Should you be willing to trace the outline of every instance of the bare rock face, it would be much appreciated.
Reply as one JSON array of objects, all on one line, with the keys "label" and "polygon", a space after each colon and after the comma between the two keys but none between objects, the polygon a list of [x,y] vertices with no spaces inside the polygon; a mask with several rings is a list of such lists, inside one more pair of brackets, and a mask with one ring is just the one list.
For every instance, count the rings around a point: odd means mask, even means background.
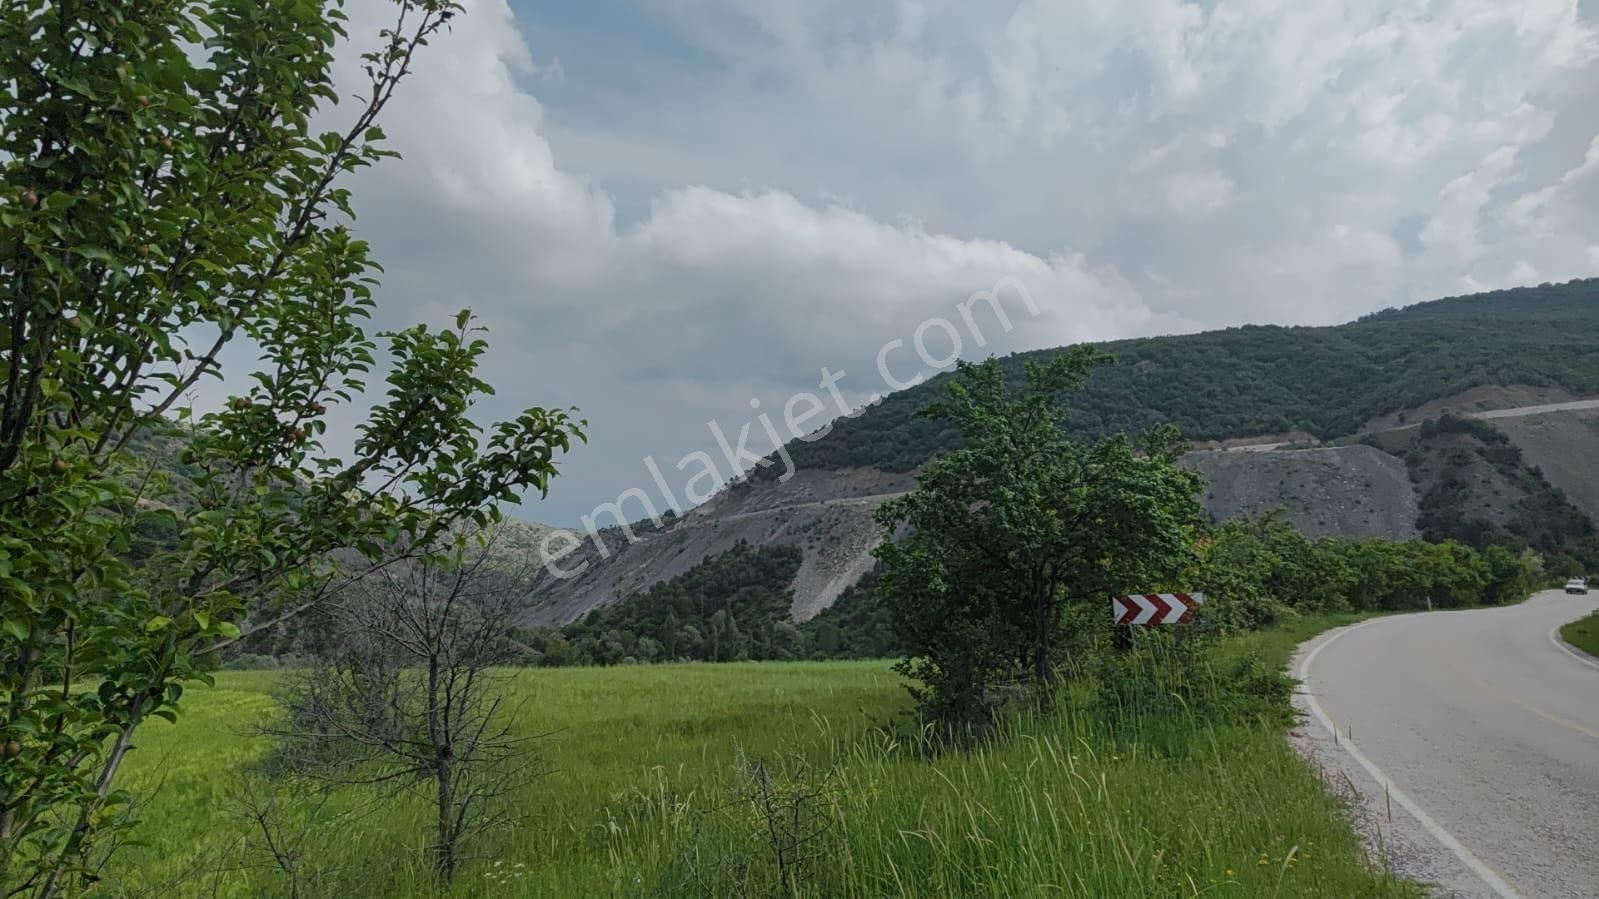
[{"label": "bare rock face", "polygon": [[1214,451],[1189,453],[1181,463],[1203,475],[1208,483],[1202,502],[1215,520],[1261,515],[1280,509],[1286,520],[1309,536],[1380,537],[1402,539],[1416,536],[1419,501],[1404,461],[1392,455],[1364,445],[1255,453]]},{"label": "bare rock face", "polygon": [[[562,624],[682,574],[709,557],[724,552],[742,541],[757,545],[799,545],[805,554],[794,584],[793,618],[804,622],[826,608],[875,564],[871,551],[882,539],[873,515],[882,502],[914,487],[914,475],[857,470],[842,472],[801,471],[789,481],[742,483],[660,530],[642,531],[630,542],[619,531],[602,532],[603,554],[591,540],[561,562],[568,570],[584,569],[580,576],[545,582],[529,623]],[[1403,461],[1367,446],[1262,452],[1194,452],[1182,462],[1204,475],[1208,483],[1203,503],[1217,521],[1282,509],[1287,520],[1308,534],[1403,538],[1416,535],[1417,498]]]},{"label": "bare rock face", "polygon": [[[578,577],[545,582],[529,623],[562,624],[684,573],[706,559],[745,541],[755,545],[798,545],[804,556],[795,580],[792,614],[797,622],[816,616],[874,565],[872,550],[882,539],[873,515],[882,502],[914,487],[914,475],[859,469],[839,472],[800,471],[790,480],[742,483],[659,530],[641,530],[630,542],[618,531],[603,532],[604,554],[590,540],[560,563],[569,570],[584,569]],[[1261,452],[1194,452],[1182,462],[1206,477],[1205,507],[1217,521],[1283,510],[1287,520],[1309,535],[1415,537],[1418,500],[1404,462],[1369,446]]]},{"label": "bare rock face", "polygon": [[742,541],[755,545],[799,545],[804,557],[794,583],[793,618],[803,622],[822,611],[875,564],[871,551],[881,539],[873,514],[884,501],[914,487],[914,475],[860,469],[838,472],[800,471],[786,481],[741,482],[661,529],[641,528],[630,541],[617,529],[600,532],[604,552],[590,539],[559,561],[563,569],[583,572],[573,578],[548,579],[539,586],[537,604],[529,611],[529,624],[562,624],[682,574],[709,557],[725,552]]},{"label": "bare rock face", "polygon": [[1593,412],[1568,412],[1495,421],[1494,425],[1520,447],[1527,462],[1538,467],[1550,483],[1564,491],[1573,503],[1591,518],[1599,522],[1599,411]]}]

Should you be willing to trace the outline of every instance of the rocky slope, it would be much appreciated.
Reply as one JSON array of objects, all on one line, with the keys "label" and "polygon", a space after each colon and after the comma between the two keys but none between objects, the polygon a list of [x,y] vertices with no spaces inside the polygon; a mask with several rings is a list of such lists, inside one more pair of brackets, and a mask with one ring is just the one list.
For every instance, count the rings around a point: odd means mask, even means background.
[{"label": "rocky slope", "polygon": [[[1293,524],[1313,535],[1406,537],[1421,533],[1463,536],[1437,524],[1451,513],[1468,512],[1479,533],[1574,547],[1566,537],[1539,533],[1538,520],[1559,518],[1561,532],[1580,537],[1554,482],[1590,517],[1599,516],[1599,435],[1592,418],[1495,420],[1524,452],[1527,465],[1500,458],[1504,450],[1484,443],[1453,447],[1448,436],[1417,445],[1417,423],[1446,412],[1469,415],[1599,394],[1599,278],[1442,300],[1386,311],[1330,328],[1252,327],[1109,344],[1120,361],[1097,372],[1067,400],[1066,428],[1086,438],[1172,423],[1200,442],[1185,462],[1207,478],[1205,506],[1216,520],[1281,510]],[[913,487],[916,468],[958,440],[949,427],[916,416],[940,385],[942,377],[887,397],[857,417],[838,422],[824,440],[789,445],[799,472],[779,484],[768,470],[633,543],[610,531],[604,551],[587,542],[562,563],[581,576],[547,580],[535,618],[538,623],[563,623],[675,576],[740,542],[801,546],[804,558],[794,584],[793,617],[803,622],[825,608],[872,566],[871,550],[880,538],[872,515],[886,498]],[[1370,430],[1411,435],[1377,447],[1350,445]],[[1480,485],[1463,504],[1447,502],[1454,484]],[[1013,375],[1030,354],[1001,361]],[[1412,455],[1410,464],[1384,450]]]},{"label": "rocky slope", "polygon": [[1599,411],[1587,412],[1567,412],[1496,421],[1494,425],[1520,447],[1527,462],[1537,467],[1549,482],[1563,491],[1576,506],[1593,519],[1599,520]]},{"label": "rocky slope", "polygon": [[1312,536],[1372,536],[1401,539],[1417,535],[1418,498],[1404,461],[1369,446],[1259,452],[1193,452],[1182,463],[1203,474],[1208,484],[1203,503],[1215,520],[1259,516],[1279,509],[1298,530]]},{"label": "rocky slope", "polygon": [[[697,564],[742,542],[758,545],[795,545],[804,557],[793,585],[792,616],[802,622],[814,617],[871,568],[880,530],[872,516],[883,501],[914,486],[914,474],[855,469],[833,472],[799,471],[790,481],[746,483],[733,488],[660,531],[642,533],[631,543],[618,531],[601,532],[609,555],[601,555],[590,541],[560,562],[562,568],[583,572],[570,580],[548,579],[529,624],[562,624],[684,573]],[[1281,510],[1288,520],[1313,535],[1408,537],[1416,533],[1417,498],[1402,461],[1368,446],[1268,452],[1195,452],[1183,462],[1205,475],[1209,485],[1202,501],[1216,520]]]},{"label": "rocky slope", "polygon": [[798,545],[804,558],[795,580],[792,614],[797,621],[807,620],[829,605],[872,566],[871,551],[880,537],[873,515],[884,500],[914,486],[914,474],[887,474],[870,469],[845,472],[798,471],[790,481],[737,485],[658,531],[638,532],[631,542],[617,528],[599,533],[606,549],[603,553],[591,539],[560,560],[560,569],[582,572],[568,579],[549,577],[541,587],[529,624],[560,624],[689,571],[700,562],[744,542],[757,545]]}]

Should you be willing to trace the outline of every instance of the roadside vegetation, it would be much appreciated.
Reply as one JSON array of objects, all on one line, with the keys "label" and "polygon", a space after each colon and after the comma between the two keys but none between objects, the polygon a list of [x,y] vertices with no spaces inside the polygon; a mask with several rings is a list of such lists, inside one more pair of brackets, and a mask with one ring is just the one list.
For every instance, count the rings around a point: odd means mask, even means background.
[{"label": "roadside vegetation", "polygon": [[[917,489],[882,506],[877,574],[806,630],[785,620],[796,553],[740,547],[639,598],[550,633],[516,627],[537,580],[491,552],[501,503],[546,489],[585,426],[569,412],[535,407],[486,428],[471,417],[485,344],[469,310],[445,325],[368,336],[377,266],[346,226],[352,211],[339,179],[386,156],[377,120],[413,62],[463,8],[447,0],[399,0],[364,69],[371,81],[342,132],[314,132],[331,102],[331,47],[345,35],[336,2],[160,4],[130,23],[109,3],[83,3],[42,18],[31,3],[0,12],[6,136],[0,151],[0,271],[9,346],[0,443],[0,896],[388,897],[393,896],[1414,896],[1363,857],[1340,805],[1282,739],[1292,718],[1283,642],[1348,613],[1513,602],[1541,578],[1537,556],[1450,542],[1309,541],[1275,519],[1214,526],[1201,517],[1199,477],[1174,465],[1183,443],[1162,403],[1114,394],[1115,408],[1144,411],[1086,430],[1069,426],[1083,408],[1061,404],[1110,361],[1091,348],[961,367],[917,420],[956,440],[926,466]],[[1192,623],[1131,633],[1108,622],[1112,593],[1203,589],[1210,599]],[[387,372],[346,460],[322,447],[330,406],[365,404],[372,369]],[[290,672],[215,672],[245,649],[298,652]],[[197,380],[216,375],[241,391],[210,412],[183,408]],[[260,352],[259,371],[222,370],[235,341]],[[1441,371],[1444,385],[1477,377],[1481,359]],[[880,654],[898,661],[796,661],[809,656]],[[1325,428],[1366,412],[1344,402]],[[1356,369],[1338,397],[1362,388]],[[1281,411],[1240,412],[1255,424]]]},{"label": "roadside vegetation", "polygon": [[1563,626],[1560,631],[1561,638],[1575,648],[1592,656],[1599,657],[1599,612]]},{"label": "roadside vegetation", "polygon": [[[509,584],[476,585],[475,567],[429,583],[333,597],[318,618],[319,664],[308,673],[230,675],[275,699],[218,782],[238,809],[203,863],[170,868],[168,852],[133,861],[125,880],[169,888],[204,880],[212,889],[338,895],[846,896],[1191,895],[1416,896],[1363,855],[1340,803],[1286,744],[1292,682],[1281,670],[1293,641],[1363,612],[1508,602],[1524,597],[1537,578],[1530,558],[1451,543],[1309,540],[1278,519],[1207,525],[1200,517],[1197,476],[1174,465],[1181,442],[1169,431],[1079,445],[1057,426],[1056,398],[1101,360],[1084,350],[1032,368],[1026,385],[1008,385],[996,363],[964,366],[930,416],[949,417],[965,435],[963,447],[934,460],[913,492],[882,507],[884,533],[911,532],[879,549],[874,614],[901,650],[901,662],[742,664],[743,659],[804,651],[809,639],[783,620],[797,554],[738,547],[678,578],[554,633],[510,629]],[[1173,589],[1201,584],[1210,598],[1194,623],[1131,635],[1111,627],[1104,598],[1140,585]],[[521,653],[547,668],[580,660],[608,667],[497,673],[484,665]],[[638,664],[679,654],[723,665]],[[460,801],[470,773],[477,802]]]},{"label": "roadside vegetation", "polygon": [[[551,773],[507,798],[529,814],[518,826],[482,837],[454,888],[441,892],[413,842],[430,827],[431,811],[424,796],[377,803],[359,786],[340,787],[324,800],[322,783],[283,782],[275,811],[280,844],[300,848],[297,882],[301,896],[953,896],[1420,896],[1367,863],[1336,801],[1284,741],[1279,717],[1218,719],[1162,709],[1107,718],[1087,707],[1021,715],[977,748],[945,753],[902,725],[908,702],[900,681],[883,661],[540,669],[517,674],[513,694],[525,707],[518,731],[537,740]],[[224,671],[214,687],[193,690],[183,720],[151,730],[131,771],[132,785],[147,798],[138,806],[140,845],[128,846],[104,875],[124,895],[289,896],[290,877],[274,862],[252,820],[237,813],[233,775],[270,759],[272,742],[242,732],[270,716],[281,673]],[[808,826],[803,833],[774,829],[796,809]],[[784,810],[778,821],[762,809],[763,800]]]},{"label": "roadside vegetation", "polygon": [[[789,621],[790,583],[800,560],[793,548],[745,546],[706,560],[690,572],[561,627],[519,631],[519,664],[534,666],[625,665],[683,661],[768,661],[893,658],[905,655],[905,644],[879,592],[880,575],[874,570],[814,619],[796,625]],[[1537,553],[1517,553],[1492,545],[1482,552],[1452,541],[1309,538],[1279,517],[1205,525],[1196,539],[1194,582],[1204,585],[1211,598],[1198,626],[1228,633],[1294,624],[1307,616],[1415,611],[1512,602],[1553,578]],[[274,659],[253,655],[240,659],[246,667],[278,667]],[[302,660],[289,654],[281,663],[293,666]],[[1105,623],[1094,619],[1085,625],[1096,629]]]}]

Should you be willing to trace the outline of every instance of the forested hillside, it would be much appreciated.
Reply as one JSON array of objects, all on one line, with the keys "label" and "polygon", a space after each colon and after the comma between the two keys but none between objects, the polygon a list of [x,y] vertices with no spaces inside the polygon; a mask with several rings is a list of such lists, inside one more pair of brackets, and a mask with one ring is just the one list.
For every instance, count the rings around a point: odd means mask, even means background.
[{"label": "forested hillside", "polygon": [[1369,441],[1404,458],[1422,500],[1418,525],[1424,538],[1437,542],[1456,540],[1481,550],[1491,546],[1534,550],[1544,557],[1549,570],[1562,577],[1599,569],[1599,536],[1592,521],[1523,457],[1522,451],[1503,432],[1485,422],[1444,415],[1413,430],[1377,435]]},{"label": "forested hillside", "polygon": [[705,561],[681,575],[615,605],[603,607],[558,630],[533,631],[528,637],[535,663],[547,665],[580,664],[610,664],[675,660],[722,661],[800,657],[800,634],[787,620],[791,601],[789,589],[802,557],[798,548],[789,546],[754,547],[742,542],[729,551]]},{"label": "forested hillside", "polygon": [[707,559],[678,576],[613,605],[604,606],[563,627],[531,629],[524,634],[528,664],[547,666],[628,664],[670,661],[733,661],[882,658],[899,650],[882,606],[871,593],[876,577],[869,573],[817,617],[797,625],[790,620],[791,586],[801,561],[801,549],[792,545],[756,546],[740,542],[732,549]]},{"label": "forested hillside", "polygon": [[[1085,436],[1139,431],[1157,424],[1176,424],[1195,441],[1304,430],[1326,439],[1356,433],[1368,420],[1490,383],[1558,387],[1576,394],[1599,393],[1599,278],[1586,280],[1445,299],[1378,313],[1341,326],[1314,328],[1250,326],[1192,335],[1122,341],[1103,345],[1117,360],[1095,372],[1084,390],[1068,398],[1068,428]],[[856,418],[838,421],[827,438],[811,443],[796,441],[788,448],[799,467],[830,469],[870,465],[892,470],[913,469],[937,451],[954,446],[953,431],[915,415],[943,386],[945,376],[891,395]],[[1003,361],[1010,378],[1018,378],[1022,363],[1055,350],[1014,355]],[[773,477],[783,466],[768,466],[756,476]]]}]

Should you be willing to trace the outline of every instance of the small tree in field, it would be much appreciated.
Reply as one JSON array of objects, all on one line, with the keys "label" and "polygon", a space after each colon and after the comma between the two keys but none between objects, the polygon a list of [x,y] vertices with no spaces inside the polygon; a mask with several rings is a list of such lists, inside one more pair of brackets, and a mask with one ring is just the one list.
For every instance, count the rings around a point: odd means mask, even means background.
[{"label": "small tree in field", "polygon": [[945,394],[922,414],[953,423],[960,431],[963,446],[930,462],[912,493],[885,503],[877,516],[889,535],[905,534],[878,547],[881,593],[910,656],[899,669],[921,683],[913,691],[927,713],[953,724],[981,727],[991,711],[990,693],[997,684],[1022,682],[1047,691],[1055,683],[1061,651],[1057,640],[1066,603],[1087,603],[1108,609],[1111,594],[1171,584],[1192,563],[1191,539],[1201,519],[1199,476],[1174,466],[1182,448],[1174,430],[1159,429],[1137,444],[1121,436],[1085,446],[1068,438],[1061,429],[1060,394],[1079,386],[1103,356],[1085,347],[1057,354],[1045,363],[1028,363],[1020,391],[1007,385],[997,360],[960,365]]},{"label": "small tree in field", "polygon": [[[467,520],[481,527],[523,489],[544,490],[580,426],[565,413],[533,408],[484,432],[468,415],[475,399],[490,391],[475,372],[484,349],[466,312],[442,331],[419,326],[387,334],[387,388],[360,426],[349,458],[334,458],[321,445],[329,405],[356,402],[380,349],[362,325],[372,308],[375,265],[345,224],[354,216],[340,178],[383,157],[377,120],[419,51],[458,10],[448,0],[393,0],[393,22],[365,58],[368,81],[341,131],[318,132],[311,121],[335,100],[328,70],[344,21],[337,2],[243,0],[13,0],[0,6],[0,560],[0,894],[49,897],[93,880],[95,848],[120,821],[117,776],[145,721],[175,716],[185,683],[204,676],[220,646],[315,605],[342,582],[389,562],[389,546],[432,546]],[[196,497],[176,510],[147,501],[160,476],[124,450],[175,419],[188,422],[184,462],[196,473]],[[190,417],[187,398],[203,378],[222,376],[223,348],[240,341],[260,352],[257,369],[232,373],[242,390],[217,411]]]},{"label": "small tree in field", "polygon": [[469,836],[514,818],[517,813],[495,801],[539,771],[531,737],[515,730],[517,706],[510,698],[502,669],[519,659],[518,622],[528,607],[533,571],[498,569],[488,546],[472,544],[445,558],[433,553],[387,567],[340,591],[318,610],[323,655],[318,663],[293,681],[288,696],[289,724],[276,735],[288,738],[288,761],[295,763],[296,749],[303,750],[309,773],[349,783],[391,785],[423,792],[434,806],[434,834],[429,859],[442,881],[453,877]]}]

